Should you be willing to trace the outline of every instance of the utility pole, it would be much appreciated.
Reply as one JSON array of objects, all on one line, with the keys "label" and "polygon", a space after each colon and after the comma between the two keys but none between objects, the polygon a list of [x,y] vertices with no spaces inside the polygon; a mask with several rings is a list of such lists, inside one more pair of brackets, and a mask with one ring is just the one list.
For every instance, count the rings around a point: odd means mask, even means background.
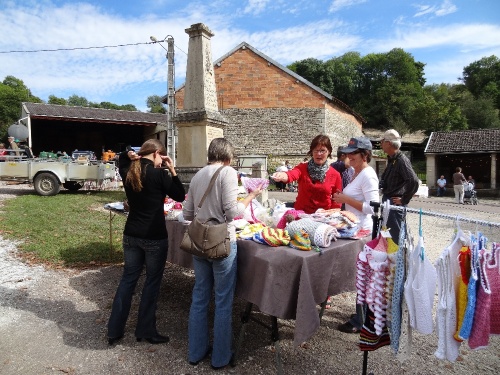
[{"label": "utility pole", "polygon": [[175,75],[174,52],[174,38],[170,36],[166,39],[168,44],[167,55],[168,70],[167,85],[168,90],[167,97],[168,113],[167,136],[167,152],[174,162],[175,164],[176,156],[176,151],[177,129],[173,120],[176,114],[175,91]]}]

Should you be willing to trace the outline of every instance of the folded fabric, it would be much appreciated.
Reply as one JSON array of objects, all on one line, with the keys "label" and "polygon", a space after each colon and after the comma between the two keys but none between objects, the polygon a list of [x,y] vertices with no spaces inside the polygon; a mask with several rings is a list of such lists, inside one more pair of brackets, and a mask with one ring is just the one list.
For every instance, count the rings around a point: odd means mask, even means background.
[{"label": "folded fabric", "polygon": [[341,229],[337,229],[340,238],[350,238],[354,236],[358,230],[358,227],[356,226],[352,227],[345,227]]},{"label": "folded fabric", "polygon": [[348,219],[349,221],[353,223],[357,223],[359,222],[359,218],[353,213],[349,211],[340,211],[341,215]]},{"label": "folded fabric", "polygon": [[257,233],[261,232],[262,230],[265,226],[260,223],[256,223],[258,224],[251,224],[245,227],[242,231],[237,234],[237,237],[243,239],[249,239],[249,240],[253,239],[254,234]]},{"label": "folded fabric", "polygon": [[252,239],[253,241],[258,243],[261,244],[267,244],[266,242],[262,236],[262,232],[257,232],[259,233],[254,233]]},{"label": "folded fabric", "polygon": [[304,251],[308,251],[311,250],[311,241],[310,241],[308,233],[304,230],[299,230],[301,231],[295,233],[291,239],[289,243],[289,246],[296,249]]},{"label": "folded fabric", "polygon": [[289,244],[290,238],[287,231],[282,229],[276,229],[267,227],[262,230],[261,235],[262,239],[270,246],[276,247],[281,246],[285,246]]}]

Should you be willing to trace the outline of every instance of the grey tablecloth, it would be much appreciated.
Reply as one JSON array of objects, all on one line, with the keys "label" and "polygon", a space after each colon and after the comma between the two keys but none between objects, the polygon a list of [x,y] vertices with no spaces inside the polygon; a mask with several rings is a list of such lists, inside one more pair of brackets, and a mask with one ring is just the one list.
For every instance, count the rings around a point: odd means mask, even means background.
[{"label": "grey tablecloth", "polygon": [[[320,324],[319,314],[317,306],[323,302],[327,296],[355,290],[356,258],[366,240],[339,240],[332,243],[330,247],[322,249],[322,254],[315,251],[302,251],[286,247],[271,247],[250,241],[238,241],[238,278],[236,290],[237,296],[258,306],[261,312],[284,319],[295,319],[294,344],[299,345],[310,338],[318,328]],[[167,228],[169,235],[169,249],[167,261],[186,267],[192,267],[192,256],[178,248],[186,226],[176,221],[167,221]]]}]

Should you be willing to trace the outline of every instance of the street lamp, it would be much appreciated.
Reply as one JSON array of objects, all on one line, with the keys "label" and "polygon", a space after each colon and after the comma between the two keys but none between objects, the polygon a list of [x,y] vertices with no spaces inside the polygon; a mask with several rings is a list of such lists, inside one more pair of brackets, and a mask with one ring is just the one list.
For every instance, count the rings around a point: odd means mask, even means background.
[{"label": "street lamp", "polygon": [[[150,36],[151,43],[157,43],[167,52],[166,56],[168,65],[167,72],[167,101],[168,109],[167,114],[168,116],[166,145],[168,154],[175,163],[176,157],[176,148],[177,130],[173,121],[175,114],[176,107],[175,102],[175,76],[174,53],[174,39],[172,35],[168,35],[159,41],[156,37]],[[161,43],[167,41],[168,49],[165,48]]]}]

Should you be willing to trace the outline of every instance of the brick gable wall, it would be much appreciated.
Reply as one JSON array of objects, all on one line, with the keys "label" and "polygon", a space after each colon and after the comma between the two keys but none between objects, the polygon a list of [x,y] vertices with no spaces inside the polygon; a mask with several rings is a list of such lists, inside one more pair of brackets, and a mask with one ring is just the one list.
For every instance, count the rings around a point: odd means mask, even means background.
[{"label": "brick gable wall", "polygon": [[[252,154],[271,155],[275,158],[302,159],[309,149],[310,140],[321,132],[330,135],[334,149],[341,144],[347,144],[350,137],[361,135],[361,123],[351,114],[336,105],[323,95],[287,73],[248,48],[240,48],[214,66],[215,81],[217,89],[219,110],[229,122],[223,134],[236,147],[237,155],[248,155]],[[179,110],[183,109],[184,86],[176,92],[176,102]]]}]

